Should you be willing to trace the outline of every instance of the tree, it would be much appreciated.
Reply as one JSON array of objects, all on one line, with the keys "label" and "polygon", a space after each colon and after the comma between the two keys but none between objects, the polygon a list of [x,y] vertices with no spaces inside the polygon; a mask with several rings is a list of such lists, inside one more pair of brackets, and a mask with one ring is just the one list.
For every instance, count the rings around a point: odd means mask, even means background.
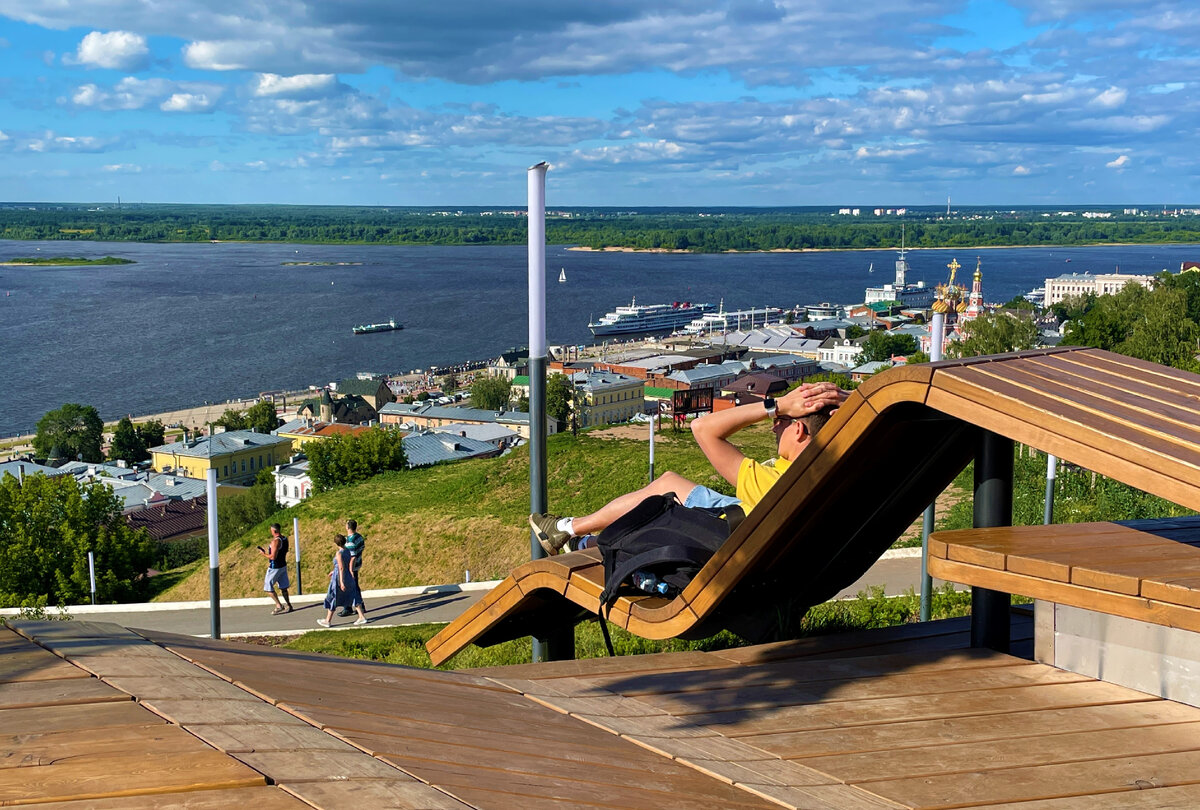
[{"label": "tree", "polygon": [[471,403],[472,407],[484,410],[501,410],[507,407],[510,397],[511,382],[503,377],[481,376],[472,383],[471,390]]},{"label": "tree", "polygon": [[149,458],[146,444],[128,417],[123,417],[118,423],[114,431],[109,450],[109,460],[122,460],[129,464],[134,464]]},{"label": "tree", "polygon": [[220,418],[214,421],[214,425],[224,427],[227,431],[240,430],[245,430],[249,424],[245,414],[241,411],[233,409],[226,409]]},{"label": "tree", "polygon": [[918,347],[916,338],[908,334],[894,334],[884,331],[874,331],[868,335],[863,345],[863,351],[859,359],[860,363],[889,360],[894,356],[906,356],[917,351]]},{"label": "tree", "polygon": [[90,597],[88,550],[94,553],[98,602],[139,601],[147,594],[145,574],[156,558],[156,544],[144,531],[131,529],[122,516],[123,503],[108,486],[100,483],[82,485],[71,476],[26,476],[22,484],[9,474],[0,481],[0,551],[0,606],[19,606],[43,600],[50,604],[80,604]]},{"label": "tree", "polygon": [[269,433],[279,427],[280,423],[274,403],[265,399],[259,401],[249,408],[246,414],[247,427],[260,433]]},{"label": "tree", "polygon": [[853,324],[845,329],[845,335],[846,339],[853,340],[867,333],[866,329],[857,324]]},{"label": "tree", "polygon": [[165,428],[160,420],[151,420],[151,421],[137,425],[136,429],[138,436],[143,444],[147,449],[160,446],[165,443]]},{"label": "tree", "polygon": [[265,521],[279,511],[280,506],[275,499],[275,484],[272,470],[264,468],[257,475],[254,483],[249,489],[226,496],[221,497],[218,513],[218,533],[223,546],[230,540],[240,537],[255,526]]},{"label": "tree", "polygon": [[570,414],[574,395],[574,387],[569,378],[562,374],[554,373],[549,376],[546,387],[546,411],[548,416],[556,420],[560,426],[564,425]]},{"label": "tree", "polygon": [[403,432],[380,428],[375,428],[352,435],[343,435],[306,443],[305,449],[309,462],[309,474],[317,491],[324,492],[337,486],[360,482],[384,471],[406,469],[407,461],[402,442]]},{"label": "tree", "polygon": [[47,413],[38,421],[33,446],[38,455],[47,458],[78,459],[89,462],[99,462],[103,460],[102,447],[103,423],[94,407],[71,403],[67,403],[58,409]]},{"label": "tree", "polygon": [[982,313],[978,318],[966,322],[963,327],[964,338],[960,341],[947,343],[948,356],[963,357],[996,354],[1032,348],[1036,343],[1039,335],[1037,327],[1032,318],[1024,315],[1019,316],[1006,313]]},{"label": "tree", "polygon": [[1187,316],[1188,308],[1188,296],[1184,289],[1173,289],[1165,287],[1156,289],[1145,299],[1143,308],[1132,321],[1129,336],[1116,348],[1120,353],[1184,370],[1200,370],[1196,361],[1197,343],[1200,332],[1195,322]]}]

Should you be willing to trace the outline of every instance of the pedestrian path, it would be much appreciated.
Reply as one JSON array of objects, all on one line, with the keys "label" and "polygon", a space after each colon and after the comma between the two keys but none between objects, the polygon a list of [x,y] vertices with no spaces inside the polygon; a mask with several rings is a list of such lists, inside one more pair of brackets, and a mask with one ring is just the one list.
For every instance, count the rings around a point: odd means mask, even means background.
[{"label": "pedestrian path", "polygon": [[[365,591],[363,595],[369,621],[366,627],[393,627],[426,623],[449,623],[500,582],[486,582]],[[220,633],[225,639],[252,636],[292,636],[312,630],[320,630],[316,620],[325,616],[323,593],[292,596],[293,612],[272,616],[274,604],[268,596],[221,600]],[[212,623],[209,601],[191,601],[114,605],[72,606],[63,611],[73,619],[110,622],[123,626],[197,636],[211,636]],[[849,598],[872,586],[884,587],[886,595],[900,595],[909,589],[920,592],[920,549],[899,549],[887,552],[861,579],[838,594],[837,598]],[[334,619],[333,629],[350,629],[355,616]],[[19,615],[18,609],[0,609],[0,617]]]}]

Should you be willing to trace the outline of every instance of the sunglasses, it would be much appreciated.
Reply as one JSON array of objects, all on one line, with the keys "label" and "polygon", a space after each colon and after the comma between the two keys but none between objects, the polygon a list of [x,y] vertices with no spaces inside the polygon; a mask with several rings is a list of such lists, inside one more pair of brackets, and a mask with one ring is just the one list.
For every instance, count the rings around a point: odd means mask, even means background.
[{"label": "sunglasses", "polygon": [[784,416],[777,416],[773,418],[772,431],[778,439],[795,421],[794,417]]}]

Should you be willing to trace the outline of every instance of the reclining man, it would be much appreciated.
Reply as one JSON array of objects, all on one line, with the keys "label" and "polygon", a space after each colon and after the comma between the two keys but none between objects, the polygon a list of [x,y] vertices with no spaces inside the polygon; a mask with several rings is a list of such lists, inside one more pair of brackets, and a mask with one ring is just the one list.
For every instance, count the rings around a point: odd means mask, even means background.
[{"label": "reclining man", "polygon": [[[756,505],[799,455],[848,394],[832,383],[801,384],[777,400],[768,397],[761,401],[710,413],[693,420],[691,427],[697,443],[717,472],[736,488],[737,497],[728,496],[693,482],[673,472],[667,472],[643,488],[618,497],[591,514],[579,517],[561,517],[549,514],[532,514],[529,521],[541,545],[549,555],[585,547],[589,544],[587,537],[598,533],[650,495],[673,493],[682,498],[684,506],[694,508],[724,508],[738,503],[746,514]],[[745,456],[729,439],[735,433],[766,418],[773,419],[773,431],[778,441],[778,458],[772,468]],[[585,538],[580,542],[571,542],[577,538]]]}]

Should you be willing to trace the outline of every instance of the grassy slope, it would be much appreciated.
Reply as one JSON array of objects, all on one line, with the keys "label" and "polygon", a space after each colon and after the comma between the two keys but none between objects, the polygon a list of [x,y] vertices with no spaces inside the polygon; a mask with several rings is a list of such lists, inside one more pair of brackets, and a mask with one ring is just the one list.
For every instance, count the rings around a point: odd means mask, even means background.
[{"label": "grassy slope", "polygon": [[[500,578],[528,557],[529,470],[527,448],[520,448],[506,456],[381,475],[359,485],[321,494],[272,518],[290,528],[293,517],[299,517],[305,592],[323,591],[333,550],[332,535],[343,530],[345,518],[354,517],[368,541],[362,579],[365,589],[459,582],[468,568],[476,580]],[[603,432],[588,432],[576,438],[567,433],[550,437],[547,454],[550,510],[566,514],[583,514],[646,482],[648,470],[646,440],[607,438]],[[267,541],[269,520],[241,538],[225,543],[221,556],[221,589],[223,599],[260,595],[264,563],[254,546]],[[656,439],[656,471],[671,469],[699,483],[729,492],[732,488],[712,471],[688,431],[676,434],[666,428]],[[206,599],[209,593],[207,559],[157,597],[156,601]],[[739,433],[739,443],[747,454],[761,459],[773,455],[773,437],[765,423]]]}]

